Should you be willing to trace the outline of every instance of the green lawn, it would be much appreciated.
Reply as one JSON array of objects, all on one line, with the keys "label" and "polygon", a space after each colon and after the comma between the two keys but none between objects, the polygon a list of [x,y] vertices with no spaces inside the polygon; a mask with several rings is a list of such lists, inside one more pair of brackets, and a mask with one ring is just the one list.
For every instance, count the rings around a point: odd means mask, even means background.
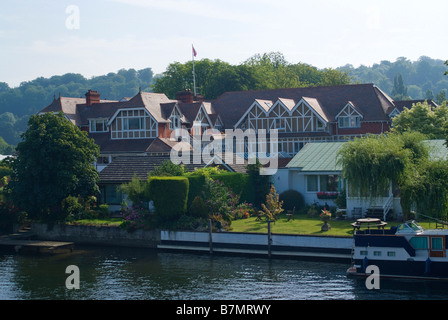
[{"label": "green lawn", "polygon": [[87,219],[77,220],[67,224],[72,225],[76,225],[95,226],[112,226],[116,227],[120,226],[124,219],[120,218],[106,218],[104,219]]},{"label": "green lawn", "polygon": [[[280,216],[275,223],[271,223],[271,232],[281,234],[294,234],[311,235],[346,236],[353,236],[353,229],[351,225],[354,221],[352,220],[330,220],[331,229],[328,231],[321,231],[321,227],[324,223],[318,218],[311,218],[304,215],[295,215],[294,220],[287,221],[286,215],[280,215]],[[250,232],[267,233],[267,222],[263,221],[256,221],[256,217],[249,217],[251,218],[232,221],[231,227],[233,232]],[[435,228],[435,224],[423,222],[419,224],[425,229]],[[387,228],[400,224],[400,222],[390,221],[386,227]]]},{"label": "green lawn", "polygon": [[[271,223],[271,232],[279,234],[291,234],[314,235],[343,236],[353,236],[353,229],[351,224],[354,220],[330,220],[331,229],[328,231],[321,231],[321,227],[324,223],[318,218],[311,218],[304,215],[295,215],[293,220],[288,221],[286,215],[282,214],[278,218],[275,223]],[[231,232],[260,233],[267,233],[267,222],[258,220],[257,222],[256,217],[251,217],[247,219],[233,220],[231,226]],[[124,220],[120,218],[110,218],[106,219],[92,219],[78,220],[68,224],[73,225],[106,226],[114,226],[118,227]],[[435,228],[435,223],[423,222],[418,222],[424,229],[430,229]],[[386,227],[387,228],[400,224],[400,222],[390,221]]]}]

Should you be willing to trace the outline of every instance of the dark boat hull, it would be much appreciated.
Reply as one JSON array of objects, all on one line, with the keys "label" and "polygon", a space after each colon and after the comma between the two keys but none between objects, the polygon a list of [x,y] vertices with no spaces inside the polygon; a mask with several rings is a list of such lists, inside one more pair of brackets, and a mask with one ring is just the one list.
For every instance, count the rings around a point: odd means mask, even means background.
[{"label": "dark boat hull", "polygon": [[379,269],[380,277],[405,278],[436,279],[444,279],[448,280],[448,262],[432,261],[403,261],[381,260],[368,260],[368,262],[360,259],[354,259],[354,265],[359,267],[353,267],[348,270],[348,273],[352,275],[362,276],[366,277],[372,274],[366,274],[365,269],[368,265],[376,265]]}]

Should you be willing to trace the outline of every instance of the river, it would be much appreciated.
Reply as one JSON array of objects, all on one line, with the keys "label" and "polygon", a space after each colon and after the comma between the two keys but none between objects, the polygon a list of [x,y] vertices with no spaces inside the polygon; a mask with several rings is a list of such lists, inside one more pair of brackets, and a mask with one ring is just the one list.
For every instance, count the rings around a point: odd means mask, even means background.
[{"label": "river", "polygon": [[[73,253],[49,255],[39,255],[8,253],[0,253],[0,300],[188,300],[378,300],[439,300],[448,299],[448,284],[439,282],[391,280],[381,279],[379,289],[367,289],[363,279],[357,279],[345,276],[349,264],[309,261],[232,256],[159,252],[147,249],[97,247],[76,247]],[[65,272],[68,265],[76,265],[79,269],[79,289],[67,289],[66,280],[71,274]]]}]

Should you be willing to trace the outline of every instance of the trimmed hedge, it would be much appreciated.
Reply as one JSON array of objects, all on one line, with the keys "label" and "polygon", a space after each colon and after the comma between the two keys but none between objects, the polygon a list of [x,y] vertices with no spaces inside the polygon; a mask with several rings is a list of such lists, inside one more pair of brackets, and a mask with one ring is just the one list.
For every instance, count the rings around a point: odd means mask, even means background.
[{"label": "trimmed hedge", "polygon": [[181,217],[186,212],[189,190],[189,180],[185,177],[152,177],[148,179],[147,192],[149,199],[154,201],[155,215],[159,218],[170,221]]}]

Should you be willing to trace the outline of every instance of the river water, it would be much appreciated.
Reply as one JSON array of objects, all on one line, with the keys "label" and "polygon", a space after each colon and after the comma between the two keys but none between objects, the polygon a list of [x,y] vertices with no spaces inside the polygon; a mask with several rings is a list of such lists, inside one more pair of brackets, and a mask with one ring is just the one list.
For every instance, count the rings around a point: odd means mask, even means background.
[{"label": "river water", "polygon": [[[437,282],[392,280],[380,279],[380,289],[366,289],[365,280],[345,276],[349,264],[323,262],[232,256],[218,256],[218,255],[158,252],[150,249],[141,249],[98,247],[78,247],[70,254],[38,255],[7,253],[0,253],[0,300],[163,300],[372,300],[435,300],[448,299],[448,284]],[[71,275],[65,272],[68,265],[76,265],[79,269],[79,289],[67,290],[66,279]]]}]

